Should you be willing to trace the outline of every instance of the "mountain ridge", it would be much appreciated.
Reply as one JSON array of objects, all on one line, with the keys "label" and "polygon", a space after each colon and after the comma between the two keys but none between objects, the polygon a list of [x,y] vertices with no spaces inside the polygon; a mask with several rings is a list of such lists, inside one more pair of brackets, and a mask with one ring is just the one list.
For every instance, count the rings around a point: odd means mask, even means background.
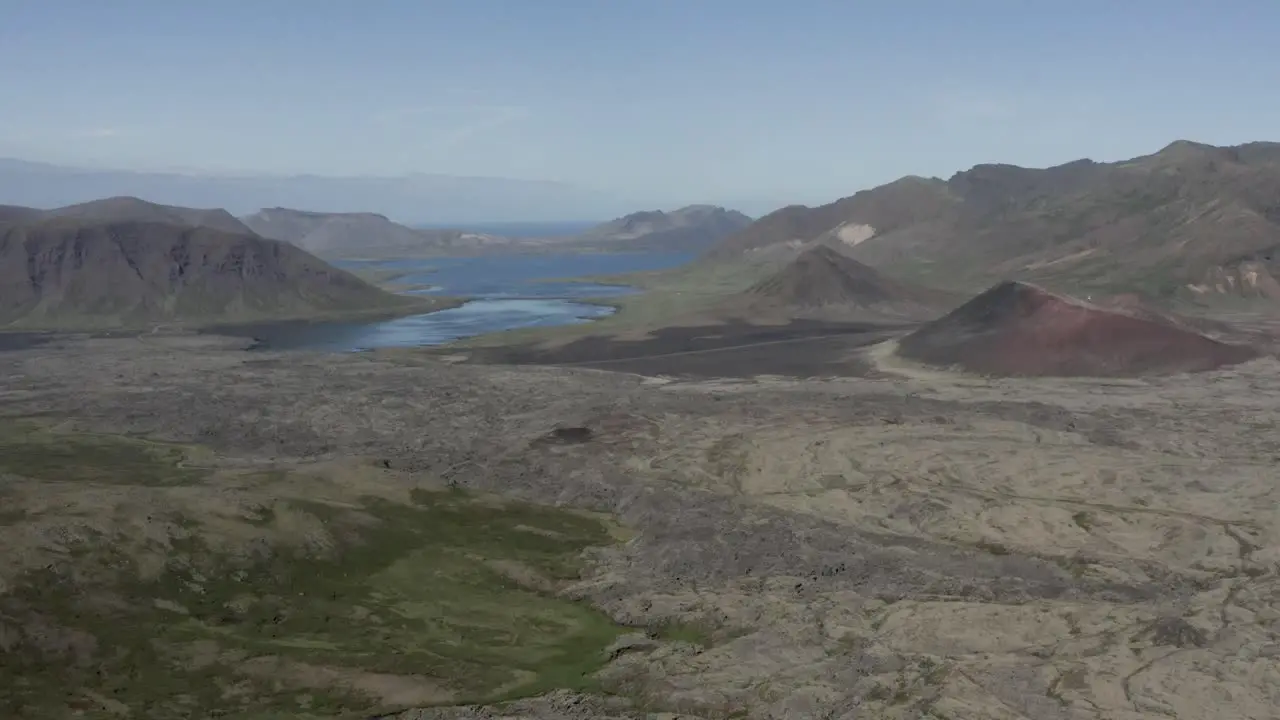
[{"label": "mountain ridge", "polygon": [[182,207],[221,207],[236,215],[253,213],[264,207],[304,207],[329,212],[376,212],[405,223],[442,222],[464,225],[469,221],[559,221],[587,210],[589,216],[604,217],[625,211],[630,204],[626,199],[556,181],[510,178],[415,174],[380,176],[335,176],[314,174],[218,173],[195,171],[138,171],[78,167],[11,158],[0,158],[0,199],[7,203],[40,208],[60,207],[117,195],[133,195],[158,203]]},{"label": "mountain ridge", "polygon": [[1280,144],[1261,142],[1223,148],[1179,140],[1152,154],[1107,164],[1084,159],[1042,169],[983,163],[945,179],[908,177],[814,208],[794,206],[780,209],[726,239],[705,256],[710,263],[746,257],[786,258],[812,243],[844,247],[855,260],[936,286],[970,290],[1002,278],[1017,278],[1059,287],[1096,291],[1139,290],[1153,296],[1180,296],[1207,301],[1221,295],[1267,296],[1280,294],[1280,266],[1275,259],[1280,245]]},{"label": "mountain ridge", "polygon": [[427,303],[385,292],[295,246],[251,233],[152,218],[96,219],[80,211],[41,217],[34,222],[0,224],[0,329],[64,329],[141,327],[157,323],[205,324],[410,311]]},{"label": "mountain ridge", "polygon": [[698,204],[685,206],[672,211],[650,210],[635,212],[595,226],[568,240],[571,244],[629,251],[702,252],[732,233],[748,226],[752,222],[750,217],[738,211],[715,205]]},{"label": "mountain ridge", "polygon": [[92,222],[139,221],[156,222],[191,227],[207,227],[234,233],[254,233],[251,229],[224,209],[220,208],[193,208],[165,205],[144,200],[138,197],[118,195],[47,210],[13,205],[0,207],[0,222],[7,215],[22,223],[50,219],[70,219]]},{"label": "mountain ridge", "polygon": [[384,215],[370,212],[350,213],[329,213],[276,207],[262,209],[255,213],[241,217],[240,221],[262,236],[290,243],[321,256],[341,257],[440,254],[473,252],[487,248],[512,245],[513,241],[507,238],[460,230],[412,228],[392,221]]}]

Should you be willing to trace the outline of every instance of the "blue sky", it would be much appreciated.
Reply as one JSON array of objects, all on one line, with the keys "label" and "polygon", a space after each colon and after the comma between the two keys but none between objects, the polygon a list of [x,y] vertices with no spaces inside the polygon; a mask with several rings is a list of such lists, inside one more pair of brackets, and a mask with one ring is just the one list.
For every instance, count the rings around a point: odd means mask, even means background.
[{"label": "blue sky", "polygon": [[1086,157],[1107,161],[1154,151],[1177,137],[1222,144],[1280,138],[1280,1],[961,0],[858,2],[854,0],[252,0],[0,0],[0,156],[100,167],[350,175],[391,175],[415,172],[559,180],[621,195],[645,207],[714,201],[760,212],[791,202],[821,203],[909,174],[944,176],[982,161],[1041,166]]}]

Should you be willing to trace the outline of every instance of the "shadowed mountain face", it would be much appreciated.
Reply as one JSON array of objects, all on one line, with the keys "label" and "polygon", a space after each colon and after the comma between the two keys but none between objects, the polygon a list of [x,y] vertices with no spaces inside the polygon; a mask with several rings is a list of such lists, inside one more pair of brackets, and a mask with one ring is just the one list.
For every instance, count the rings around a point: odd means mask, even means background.
[{"label": "shadowed mountain face", "polygon": [[733,233],[741,230],[751,224],[751,218],[739,212],[709,205],[693,205],[669,212],[655,211],[637,212],[595,227],[573,239],[573,245],[588,245],[602,249],[641,252],[701,252]]},{"label": "shadowed mountain face", "polygon": [[903,318],[935,318],[945,307],[948,299],[945,294],[898,281],[827,246],[818,245],[803,252],[793,261],[775,274],[752,286],[737,301],[756,312],[788,310],[801,315],[817,310],[823,310],[830,314],[864,311]]},{"label": "shadowed mountain face", "polygon": [[0,226],[0,326],[59,328],[136,326],[159,321],[202,323],[313,316],[325,314],[396,309],[407,300],[385,292],[290,245],[255,235],[145,220],[93,221],[62,217],[35,223]]},{"label": "shadowed mountain face", "polygon": [[240,219],[250,228],[262,236],[291,243],[318,255],[336,257],[382,256],[394,254],[414,255],[427,254],[447,254],[452,251],[468,252],[513,244],[510,239],[458,230],[429,230],[415,229],[393,222],[384,216],[373,213],[321,213],[271,207]]},{"label": "shadowed mountain face", "polygon": [[42,217],[45,211],[21,206],[4,205],[0,205],[0,225],[20,223],[36,221]]},{"label": "shadowed mountain face", "polygon": [[793,207],[781,209],[728,238],[709,254],[708,260],[793,254],[796,248],[814,242],[844,246],[858,261],[936,286],[970,288],[998,277],[1017,277],[1081,291],[1139,291],[1152,296],[1184,295],[1208,300],[1216,296],[1280,297],[1280,160],[1280,143],[1258,143],[1224,148],[1179,141],[1152,155],[1112,164],[1082,160],[1044,170],[1005,165],[979,165],[948,180],[907,178],[817,208]]},{"label": "shadowed mountain face", "polygon": [[1153,315],[1141,316],[1101,308],[1016,281],[999,284],[943,317],[925,325],[900,340],[898,352],[904,357],[935,365],[957,367],[982,374],[1036,376],[1133,376],[1209,370],[1258,357],[1252,348],[1222,343]]}]

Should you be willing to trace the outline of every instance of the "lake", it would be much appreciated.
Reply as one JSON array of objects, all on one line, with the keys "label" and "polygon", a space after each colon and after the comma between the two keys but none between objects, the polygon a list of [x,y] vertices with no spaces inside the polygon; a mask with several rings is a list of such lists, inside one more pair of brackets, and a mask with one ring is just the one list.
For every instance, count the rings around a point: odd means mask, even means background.
[{"label": "lake", "polygon": [[218,328],[218,333],[254,337],[256,349],[349,352],[385,347],[410,347],[436,345],[468,337],[518,328],[544,327],[588,322],[612,314],[612,307],[580,302],[586,298],[616,297],[637,292],[628,286],[565,282],[566,278],[668,269],[689,262],[696,256],[686,253],[534,255],[354,261],[334,263],[349,270],[369,269],[398,271],[397,284],[430,286],[417,292],[471,298],[465,305],[447,310],[380,321],[333,323],[289,322]]},{"label": "lake", "polygon": [[434,294],[490,299],[540,298],[568,299],[618,296],[636,292],[627,286],[564,282],[568,278],[617,274],[670,268],[690,262],[696,256],[686,253],[519,255],[391,260],[341,261],[334,264],[352,270],[371,269],[403,272],[394,282],[409,285],[430,285]]}]

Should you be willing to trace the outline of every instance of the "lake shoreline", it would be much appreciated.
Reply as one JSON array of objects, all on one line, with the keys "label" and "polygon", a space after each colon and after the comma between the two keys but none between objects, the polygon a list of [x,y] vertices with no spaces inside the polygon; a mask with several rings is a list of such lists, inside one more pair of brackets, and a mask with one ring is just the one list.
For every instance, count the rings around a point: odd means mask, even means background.
[{"label": "lake shoreline", "polygon": [[[249,349],[260,351],[286,351],[361,352],[384,348],[433,347],[516,328],[552,327],[592,323],[610,316],[618,311],[618,307],[602,302],[582,302],[575,299],[538,298],[521,300],[476,298],[447,309],[395,318],[377,324],[329,322],[280,322],[227,325],[199,330],[201,334],[228,336],[252,340]],[[508,318],[491,327],[482,327],[487,318],[501,317],[504,310]]]},{"label": "lake shoreline", "polygon": [[[222,323],[208,332],[254,340],[255,350],[350,352],[383,348],[434,347],[517,330],[537,330],[591,324],[615,315],[645,290],[621,281],[627,274],[665,269],[689,262],[691,254],[636,254],[545,256],[532,261],[528,256],[496,256],[481,258],[433,258],[421,260],[406,258],[373,262],[346,261],[344,269],[378,282],[405,298],[446,300],[450,306],[422,313],[410,313],[371,322],[342,318],[334,321]],[[579,278],[609,275],[613,282],[596,283]]]}]

